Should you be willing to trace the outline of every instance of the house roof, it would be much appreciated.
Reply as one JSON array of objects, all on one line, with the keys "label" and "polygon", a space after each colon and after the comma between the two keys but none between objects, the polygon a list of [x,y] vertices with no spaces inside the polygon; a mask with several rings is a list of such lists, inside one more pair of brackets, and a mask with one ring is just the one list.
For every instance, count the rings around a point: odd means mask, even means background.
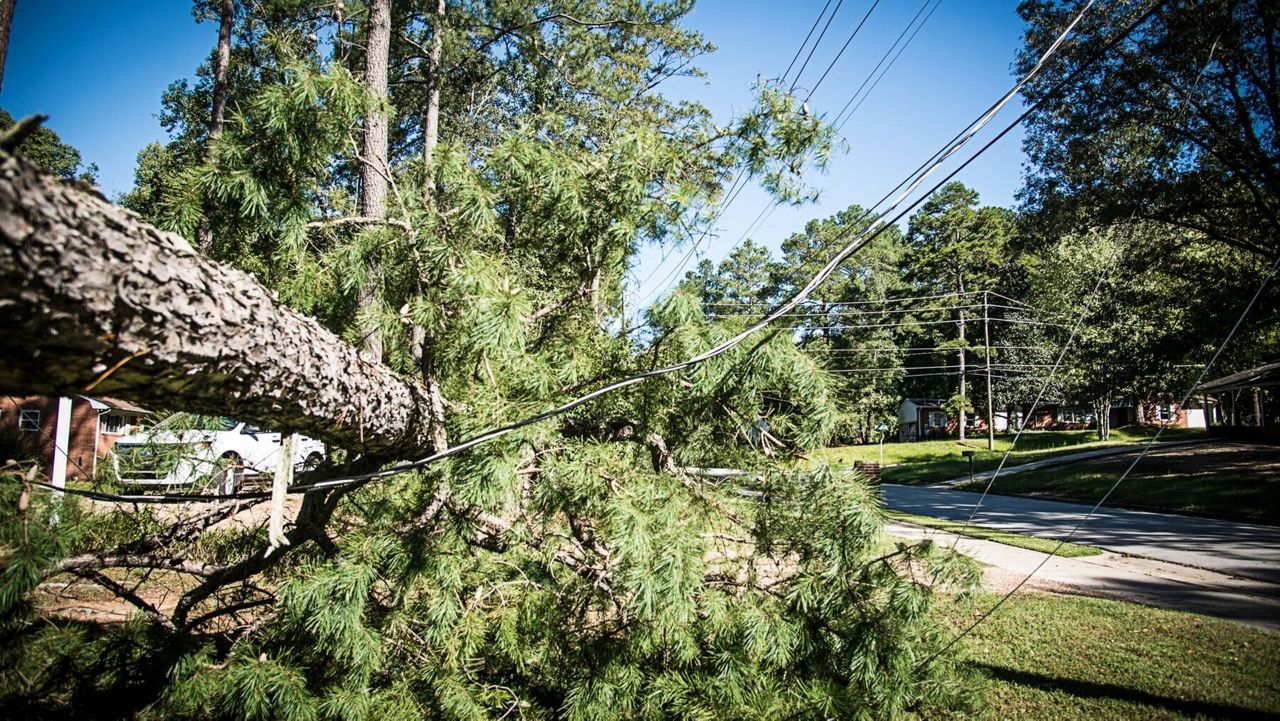
[{"label": "house roof", "polygon": [[135,415],[148,415],[151,411],[124,400],[106,397],[97,397],[81,396],[90,402],[92,408],[99,411],[113,410],[123,413]]},{"label": "house roof", "polygon": [[943,406],[946,401],[939,399],[915,398],[906,398],[905,401],[910,402],[918,406]]},{"label": "house roof", "polygon": [[1258,387],[1276,386],[1280,384],[1280,362],[1268,364],[1215,379],[1201,384],[1194,389],[1196,393],[1214,393]]}]

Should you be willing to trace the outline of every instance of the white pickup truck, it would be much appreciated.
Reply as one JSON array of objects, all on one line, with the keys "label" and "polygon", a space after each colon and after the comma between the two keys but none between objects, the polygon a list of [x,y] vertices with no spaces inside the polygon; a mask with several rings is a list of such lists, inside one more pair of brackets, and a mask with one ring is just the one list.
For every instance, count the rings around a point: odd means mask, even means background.
[{"label": "white pickup truck", "polygon": [[[140,486],[185,487],[192,490],[223,495],[236,492],[247,478],[274,473],[284,441],[283,434],[222,417],[211,430],[170,431],[153,429],[120,438],[111,450],[117,479],[123,484]],[[327,452],[322,442],[300,435],[292,456],[295,469],[308,469],[320,465]]]}]

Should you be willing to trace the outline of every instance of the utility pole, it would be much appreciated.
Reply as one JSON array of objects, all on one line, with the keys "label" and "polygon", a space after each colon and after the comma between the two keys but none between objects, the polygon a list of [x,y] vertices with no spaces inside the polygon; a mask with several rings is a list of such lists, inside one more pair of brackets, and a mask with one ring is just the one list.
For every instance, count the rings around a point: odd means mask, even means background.
[{"label": "utility pole", "polygon": [[[959,394],[961,402],[958,408],[958,440],[962,442],[966,439],[966,425],[967,415],[964,408],[964,399],[967,398],[966,391],[966,359],[965,346],[966,342],[964,305],[965,299],[963,268],[957,265],[957,284],[958,290],[957,305],[959,324],[958,338],[959,342]],[[955,241],[958,248],[960,240],[960,233],[958,229],[955,233]]]},{"label": "utility pole", "polygon": [[983,295],[984,347],[984,353],[986,360],[985,369],[986,373],[987,413],[986,421],[987,425],[988,451],[994,451],[994,428],[993,395],[991,368],[991,349],[989,327],[989,290],[984,290]]}]

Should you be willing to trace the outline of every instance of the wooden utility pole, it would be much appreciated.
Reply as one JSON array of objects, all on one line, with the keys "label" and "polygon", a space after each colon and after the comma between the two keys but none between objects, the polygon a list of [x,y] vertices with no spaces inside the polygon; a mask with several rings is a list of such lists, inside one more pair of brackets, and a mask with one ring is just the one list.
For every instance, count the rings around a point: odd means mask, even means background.
[{"label": "wooden utility pole", "polygon": [[991,371],[991,351],[989,317],[989,291],[983,290],[984,347],[986,380],[987,408],[986,415],[988,443],[988,451],[994,451],[994,422],[992,376]]},{"label": "wooden utility pole", "polygon": [[[965,294],[963,272],[962,268],[957,267],[957,284],[958,290],[957,305],[959,324],[958,338],[959,342],[959,394],[961,402],[958,408],[958,439],[963,442],[966,438],[966,426],[967,416],[964,406],[964,399],[967,398],[966,391],[966,360],[965,345],[966,341],[965,324],[966,320],[964,310]],[[957,229],[955,236],[957,247],[960,240],[960,234]]]}]

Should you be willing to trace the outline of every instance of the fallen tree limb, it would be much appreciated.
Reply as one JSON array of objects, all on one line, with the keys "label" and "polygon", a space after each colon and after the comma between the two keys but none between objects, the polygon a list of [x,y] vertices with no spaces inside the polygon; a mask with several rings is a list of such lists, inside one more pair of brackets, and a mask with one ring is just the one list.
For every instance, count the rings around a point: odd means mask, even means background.
[{"label": "fallen tree limb", "polygon": [[196,576],[208,577],[225,570],[225,567],[182,558],[173,558],[155,554],[119,555],[91,552],[65,559],[51,569],[50,575],[62,572],[80,573],[87,571],[95,571],[107,568],[146,568],[173,571]]},{"label": "fallen tree limb", "polygon": [[360,357],[357,351],[317,322],[284,306],[248,274],[202,257],[180,237],[145,224],[130,211],[114,206],[83,184],[50,176],[25,159],[0,150],[0,333],[8,347],[0,359],[0,392],[72,395],[94,383],[94,391],[146,405],[235,417],[285,431],[298,431],[341,447],[385,459],[425,455],[431,448],[427,393],[421,385]]}]

